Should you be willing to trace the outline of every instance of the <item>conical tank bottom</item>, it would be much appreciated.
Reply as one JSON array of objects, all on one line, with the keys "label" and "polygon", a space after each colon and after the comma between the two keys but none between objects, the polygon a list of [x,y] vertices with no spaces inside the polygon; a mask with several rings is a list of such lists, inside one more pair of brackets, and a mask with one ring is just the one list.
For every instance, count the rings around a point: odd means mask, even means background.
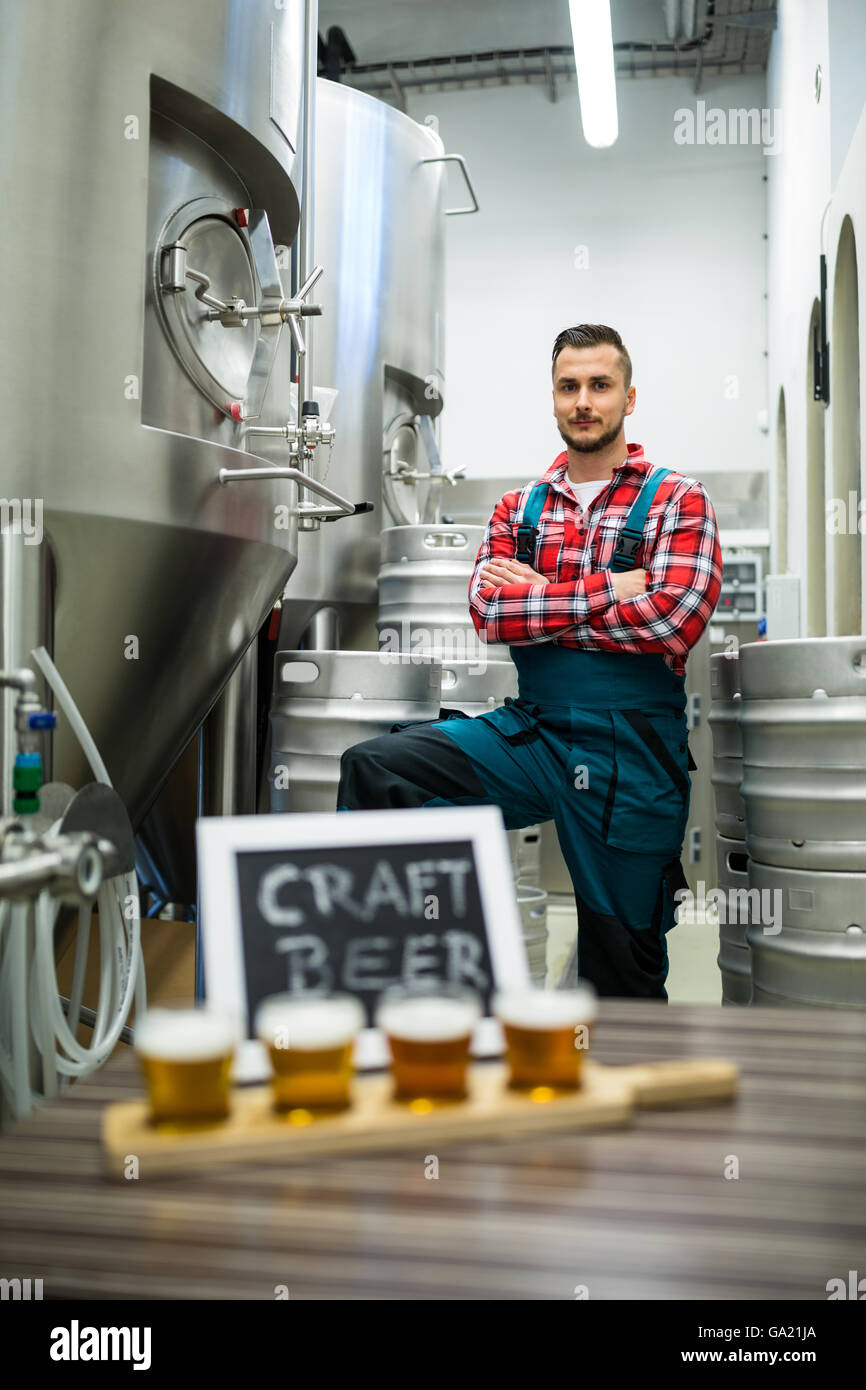
[{"label": "conical tank bottom", "polygon": [[[55,556],[57,576],[54,659],[95,740],[113,782],[136,829],[175,762],[218,696],[290,576],[297,557],[281,546],[211,532],[112,517],[56,513],[45,521]],[[54,739],[54,778],[78,787],[91,777],[74,735],[61,716]]]}]

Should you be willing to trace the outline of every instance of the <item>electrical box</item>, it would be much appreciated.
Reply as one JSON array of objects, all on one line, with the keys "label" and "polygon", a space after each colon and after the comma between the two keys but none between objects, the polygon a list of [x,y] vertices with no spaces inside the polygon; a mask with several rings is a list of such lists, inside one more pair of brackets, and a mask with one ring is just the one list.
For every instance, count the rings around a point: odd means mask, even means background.
[{"label": "electrical box", "polygon": [[756,620],[763,615],[762,592],[763,567],[761,554],[751,551],[722,549],[723,571],[722,588],[714,615],[715,619],[730,617],[734,619],[747,618]]},{"label": "electrical box", "polygon": [[800,635],[800,593],[801,583],[800,576],[789,574],[767,575],[766,582],[766,600],[767,640],[799,639]]}]

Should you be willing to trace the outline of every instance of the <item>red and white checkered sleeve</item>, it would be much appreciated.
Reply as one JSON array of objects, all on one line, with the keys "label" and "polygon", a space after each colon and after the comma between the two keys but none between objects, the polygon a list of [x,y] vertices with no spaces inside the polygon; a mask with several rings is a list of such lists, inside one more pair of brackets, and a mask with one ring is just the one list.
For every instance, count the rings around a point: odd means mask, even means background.
[{"label": "red and white checkered sleeve", "polygon": [[[469,609],[476,631],[490,642],[524,645],[549,640],[567,633],[596,614],[600,614],[614,602],[615,596],[608,571],[601,571],[578,580],[560,581],[554,574],[549,583],[510,583],[497,587],[480,579],[482,569],[490,558],[515,559],[515,539],[512,518],[517,509],[520,493],[518,489],[500,499],[486,528],[469,585]],[[543,566],[543,557],[535,563]]]},{"label": "red and white checkered sleeve", "polygon": [[647,572],[647,591],[638,597],[611,604],[603,613],[595,614],[572,635],[580,647],[666,653],[683,658],[699,640],[718,602],[722,580],[722,557],[714,508],[703,484],[695,480],[665,509]]}]

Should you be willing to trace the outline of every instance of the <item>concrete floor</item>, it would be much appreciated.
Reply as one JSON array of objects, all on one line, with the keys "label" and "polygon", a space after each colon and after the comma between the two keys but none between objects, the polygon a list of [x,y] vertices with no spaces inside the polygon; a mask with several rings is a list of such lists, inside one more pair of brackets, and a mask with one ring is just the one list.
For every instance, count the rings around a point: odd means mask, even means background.
[{"label": "concrete floor", "polygon": [[[670,1002],[721,1004],[721,978],[716,959],[719,948],[718,924],[697,915],[690,917],[682,911],[679,922],[668,936],[669,973],[666,987]],[[577,934],[577,916],[574,904],[563,901],[548,905],[548,949],[547,953],[548,987],[555,986],[561,975]]]}]

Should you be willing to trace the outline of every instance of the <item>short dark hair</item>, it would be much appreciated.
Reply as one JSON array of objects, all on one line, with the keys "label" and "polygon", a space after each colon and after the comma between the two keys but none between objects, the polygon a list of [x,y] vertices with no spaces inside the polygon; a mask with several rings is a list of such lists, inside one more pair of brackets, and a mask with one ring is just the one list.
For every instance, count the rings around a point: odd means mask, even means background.
[{"label": "short dark hair", "polygon": [[618,332],[609,326],[601,324],[583,324],[560,331],[554,343],[551,366],[555,368],[556,360],[561,351],[567,347],[581,349],[603,344],[613,345],[618,351],[623,372],[626,391],[630,388],[632,375],[632,364],[630,356]]}]

